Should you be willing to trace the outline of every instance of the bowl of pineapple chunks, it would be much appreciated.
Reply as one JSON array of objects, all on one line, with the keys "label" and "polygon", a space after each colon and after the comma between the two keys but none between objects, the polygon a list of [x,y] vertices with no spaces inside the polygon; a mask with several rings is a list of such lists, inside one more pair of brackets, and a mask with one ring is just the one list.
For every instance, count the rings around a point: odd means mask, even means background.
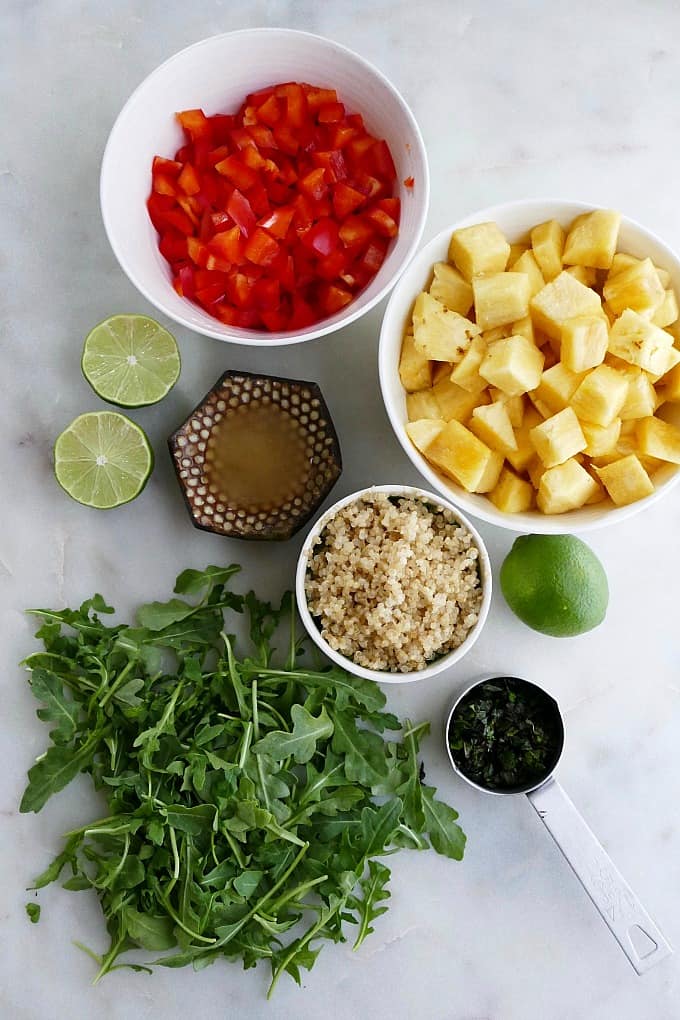
[{"label": "bowl of pineapple chunks", "polygon": [[613,210],[568,201],[522,200],[483,210],[440,232],[411,262],[388,303],[381,330],[379,362],[381,387],[386,409],[398,440],[417,469],[439,492],[473,515],[511,530],[544,533],[578,532],[622,520],[662,497],[680,478],[680,258],[654,234]]}]

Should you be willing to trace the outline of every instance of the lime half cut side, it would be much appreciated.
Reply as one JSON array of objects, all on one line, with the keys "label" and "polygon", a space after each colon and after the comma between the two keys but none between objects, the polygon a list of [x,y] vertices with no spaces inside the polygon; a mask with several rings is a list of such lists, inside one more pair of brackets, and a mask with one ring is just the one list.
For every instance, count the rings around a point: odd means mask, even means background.
[{"label": "lime half cut side", "polygon": [[83,374],[96,393],[105,401],[126,408],[142,407],[158,402],[169,392],[179,377],[181,365],[179,351],[174,337],[156,321],[146,316],[134,314],[122,314],[108,318],[94,327],[85,340],[81,362]]},{"label": "lime half cut side", "polygon": [[108,411],[81,414],[57,438],[54,449],[55,475],[62,488],[74,499],[87,506],[100,509],[109,509],[131,501],[142,491],[153,469],[153,453],[147,437],[140,427],[120,413]]}]

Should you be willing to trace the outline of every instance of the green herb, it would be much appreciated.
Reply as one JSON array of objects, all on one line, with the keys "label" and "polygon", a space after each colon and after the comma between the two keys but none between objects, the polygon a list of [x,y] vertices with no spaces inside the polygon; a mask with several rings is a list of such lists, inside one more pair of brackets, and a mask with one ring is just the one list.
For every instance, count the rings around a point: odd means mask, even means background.
[{"label": "green herb", "polygon": [[40,918],[41,908],[39,904],[32,902],[30,902],[25,905],[25,910],[32,924],[37,924]]},{"label": "green herb", "polygon": [[[75,610],[36,610],[44,649],[25,659],[41,717],[50,727],[51,746],[32,767],[20,810],[37,811],[80,772],[87,772],[107,803],[102,817],[67,834],[62,851],[34,883],[39,889],[67,873],[66,889],[95,889],[105,917],[111,945],[98,960],[99,977],[120,966],[142,966],[122,954],[141,947],[157,966],[202,968],[222,956],[241,959],[246,969],[268,959],[272,975],[270,994],[284,971],[300,983],[301,970],[311,968],[324,941],[345,941],[347,925],[355,925],[357,949],[387,908],[389,869],[376,859],[401,848],[433,849],[451,858],[461,860],[465,841],[454,810],[436,799],[434,789],[422,784],[417,746],[428,725],[410,726],[385,711],[385,697],[377,685],[334,668],[305,665],[302,645],[295,636],[293,599],[287,594],[278,608],[227,589],[236,568],[208,567],[205,571],[187,570],[176,581],[174,599],[141,607],[133,626],[103,623],[101,616],[114,612],[98,594]],[[251,647],[239,652],[224,613],[246,614]],[[288,626],[283,655],[276,657],[273,641]]]},{"label": "green herb", "polygon": [[546,777],[556,763],[562,740],[559,718],[548,696],[533,685],[514,678],[497,678],[475,686],[456,708],[450,724],[448,738],[454,762],[467,777],[482,786],[492,789],[510,789],[528,786]]}]

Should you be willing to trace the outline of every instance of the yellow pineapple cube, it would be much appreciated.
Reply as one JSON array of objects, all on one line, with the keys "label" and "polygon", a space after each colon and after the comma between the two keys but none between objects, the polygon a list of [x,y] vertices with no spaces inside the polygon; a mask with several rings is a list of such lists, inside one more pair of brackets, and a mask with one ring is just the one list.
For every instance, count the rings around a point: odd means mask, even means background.
[{"label": "yellow pineapple cube", "polygon": [[415,421],[421,419],[442,419],[442,412],[433,389],[427,389],[406,394],[406,402],[407,416],[410,421]]},{"label": "yellow pineapple cube", "polygon": [[581,283],[590,288],[596,287],[598,280],[597,270],[590,267],[579,265],[575,265],[567,267],[566,271]]},{"label": "yellow pineapple cube", "polygon": [[617,251],[613,257],[612,262],[607,275],[607,279],[611,279],[618,273],[635,265],[639,264],[641,260],[629,254]]},{"label": "yellow pineapple cube", "polygon": [[518,513],[527,511],[532,507],[534,499],[534,492],[531,484],[525,480],[520,478],[512,471],[505,466],[501,472],[497,485],[489,494],[489,499],[501,512],[510,513]]},{"label": "yellow pineapple cube", "polygon": [[672,368],[674,359],[672,335],[654,324],[634,310],[626,309],[611,327],[609,338],[609,352],[629,364],[635,365],[654,375],[661,376]]},{"label": "yellow pineapple cube", "polygon": [[443,262],[438,262],[433,266],[434,277],[429,289],[429,294],[448,309],[466,317],[473,304],[473,298],[472,289],[468,281],[450,264]]},{"label": "yellow pineapple cube", "polygon": [[517,444],[508,411],[504,404],[498,402],[475,408],[469,422],[469,428],[479,439],[492,449],[504,454],[517,449]]},{"label": "yellow pineapple cube", "polygon": [[493,403],[500,403],[504,405],[508,413],[513,428],[519,428],[522,424],[524,413],[524,400],[522,395],[510,396],[497,388],[491,387],[488,392]]},{"label": "yellow pineapple cube", "polygon": [[680,401],[680,364],[678,364],[662,377],[656,387],[659,403]]},{"label": "yellow pineapple cube", "polygon": [[568,407],[531,429],[530,438],[539,456],[547,468],[557,466],[585,449],[587,442],[575,413],[571,407]]},{"label": "yellow pineapple cube", "polygon": [[495,343],[497,340],[504,339],[512,335],[513,335],[513,324],[507,324],[483,331],[481,335],[488,347]]},{"label": "yellow pineapple cube", "polygon": [[416,300],[413,315],[414,346],[416,350],[424,356],[433,360],[455,362],[460,360],[468,346],[472,337],[480,333],[480,328],[461,315],[446,308],[428,293],[422,291]]},{"label": "yellow pineapple cube", "polygon": [[510,271],[526,275],[529,281],[530,298],[532,297],[544,287],[546,282],[540,269],[535,256],[532,250],[526,249],[512,265]]},{"label": "yellow pineapple cube", "polygon": [[522,243],[510,244],[510,252],[506,266],[507,270],[511,269],[517,261],[529,248],[528,244]]},{"label": "yellow pineapple cube", "polygon": [[639,312],[654,312],[664,301],[665,293],[655,268],[650,258],[646,258],[639,263],[617,273],[613,278],[609,277],[603,288],[603,296],[609,308],[618,316],[627,309]]},{"label": "yellow pineapple cube", "polygon": [[547,469],[541,477],[537,497],[537,505],[544,514],[558,514],[579,508],[588,502],[598,491],[598,485],[585,468],[572,458],[557,466]]},{"label": "yellow pineapple cube", "polygon": [[609,425],[618,417],[625,402],[628,390],[628,382],[621,372],[603,364],[590,371],[585,377],[571,398],[571,405],[579,419],[605,427]]},{"label": "yellow pineapple cube", "polygon": [[600,479],[612,501],[618,506],[626,505],[651,495],[655,487],[637,456],[631,454],[596,469]]},{"label": "yellow pineapple cube", "polygon": [[523,336],[516,335],[496,341],[489,350],[479,369],[479,374],[492,385],[511,396],[521,394],[535,388],[543,371],[544,357],[540,350]]},{"label": "yellow pineapple cube", "polygon": [[601,314],[601,302],[598,294],[578,281],[569,272],[563,271],[530,300],[530,309],[534,326],[556,341],[560,341],[562,328],[566,320],[579,316]]},{"label": "yellow pineapple cube", "polygon": [[531,243],[534,256],[544,278],[549,283],[562,272],[562,260],[565,237],[565,233],[558,221],[552,220],[535,226],[531,232]]},{"label": "yellow pineapple cube", "polygon": [[412,443],[424,455],[428,447],[445,426],[446,423],[441,419],[437,420],[427,418],[410,422],[406,426],[406,431]]},{"label": "yellow pineapple cube", "polygon": [[528,315],[512,324],[511,332],[510,335],[520,335],[525,336],[527,340],[536,345],[536,331],[534,330],[533,321],[529,315]]},{"label": "yellow pineapple cube", "polygon": [[399,373],[402,385],[409,392],[420,390],[430,387],[432,380],[432,367],[430,361],[426,356],[416,349],[412,329],[407,329],[402,344],[399,366]]},{"label": "yellow pineapple cube", "polygon": [[676,322],[680,314],[676,295],[674,289],[667,289],[665,293],[664,299],[655,311],[651,320],[654,324],[662,328],[666,328]]},{"label": "yellow pineapple cube", "polygon": [[560,361],[544,371],[537,387],[530,396],[540,402],[550,410],[547,417],[560,411],[568,406],[574,393],[585,377],[584,373],[577,373],[572,371],[562,362]]},{"label": "yellow pineapple cube", "polygon": [[433,387],[443,379],[449,379],[451,374],[452,364],[448,362],[444,362],[432,361],[432,385]]},{"label": "yellow pineapple cube", "polygon": [[528,315],[529,310],[530,287],[528,278],[525,274],[513,272],[502,272],[475,278],[472,282],[476,323],[483,330],[491,329],[516,321]]},{"label": "yellow pineapple cube", "polygon": [[522,425],[514,429],[517,449],[508,451],[506,457],[511,466],[518,472],[523,472],[536,456],[536,452],[530,437],[531,430],[543,420],[541,416],[531,405],[525,410]]},{"label": "yellow pineapple cube", "polygon": [[495,487],[503,465],[503,456],[491,450],[463,425],[452,419],[437,435],[427,448],[427,458],[443,472],[470,492],[483,492],[490,491]]},{"label": "yellow pineapple cube", "polygon": [[560,355],[562,361],[567,368],[576,373],[581,373],[602,363],[607,353],[608,345],[608,332],[606,320],[600,315],[574,317],[565,321],[562,328]]},{"label": "yellow pineapple cube", "polygon": [[454,232],[450,242],[448,256],[468,281],[481,274],[504,272],[510,253],[510,245],[496,224],[492,222],[488,222],[459,229]]},{"label": "yellow pineapple cube", "polygon": [[490,399],[486,391],[479,393],[472,393],[459,386],[448,378],[444,378],[432,388],[440,411],[439,416],[446,421],[454,419],[460,422],[467,420],[476,406],[489,403]]},{"label": "yellow pineapple cube", "polygon": [[658,399],[654,387],[648,374],[635,366],[627,366],[622,374],[628,380],[628,390],[626,400],[619,415],[624,423],[632,419],[639,419],[653,415],[657,407]]},{"label": "yellow pineapple cube", "polygon": [[565,264],[585,266],[600,269],[610,269],[616,250],[621,217],[620,213],[610,210],[597,209],[576,218],[567,235],[564,247],[563,260]]},{"label": "yellow pineapple cube", "polygon": [[540,485],[540,481],[543,475],[548,468],[544,465],[540,457],[536,456],[528,465],[526,469],[528,473],[532,485],[535,490],[538,491]]},{"label": "yellow pineapple cube", "polygon": [[590,457],[599,457],[610,453],[615,450],[620,435],[622,423],[620,418],[616,418],[606,427],[582,421],[581,426],[587,444],[583,452]]},{"label": "yellow pineapple cube", "polygon": [[543,420],[552,416],[553,412],[551,408],[538,396],[538,389],[535,389],[527,394],[531,402],[538,412]]},{"label": "yellow pineapple cube", "polygon": [[475,394],[484,390],[488,386],[487,381],[480,376],[478,370],[487,352],[487,345],[482,336],[476,336],[472,340],[468,349],[459,363],[454,367],[450,377],[452,382],[471,393]]},{"label": "yellow pineapple cube", "polygon": [[680,429],[674,425],[653,416],[641,419],[637,424],[636,435],[637,443],[642,454],[675,464],[680,464]]}]

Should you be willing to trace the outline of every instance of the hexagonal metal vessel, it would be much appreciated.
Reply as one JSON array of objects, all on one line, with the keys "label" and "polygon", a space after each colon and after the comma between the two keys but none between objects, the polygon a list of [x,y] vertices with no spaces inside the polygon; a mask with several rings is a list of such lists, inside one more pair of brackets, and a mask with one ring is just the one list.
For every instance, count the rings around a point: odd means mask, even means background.
[{"label": "hexagonal metal vessel", "polygon": [[[296,533],[312,517],[331,490],[342,471],[341,453],[336,431],[319,386],[315,383],[236,371],[226,371],[200,402],[189,417],[169,438],[168,444],[180,486],[194,527],[229,537],[254,540],[286,540]],[[312,466],[304,491],[282,505],[258,510],[229,505],[205,473],[206,455],[212,428],[226,415],[235,414],[244,403],[251,406],[277,404],[281,411],[296,420],[305,437],[307,455]]]}]

